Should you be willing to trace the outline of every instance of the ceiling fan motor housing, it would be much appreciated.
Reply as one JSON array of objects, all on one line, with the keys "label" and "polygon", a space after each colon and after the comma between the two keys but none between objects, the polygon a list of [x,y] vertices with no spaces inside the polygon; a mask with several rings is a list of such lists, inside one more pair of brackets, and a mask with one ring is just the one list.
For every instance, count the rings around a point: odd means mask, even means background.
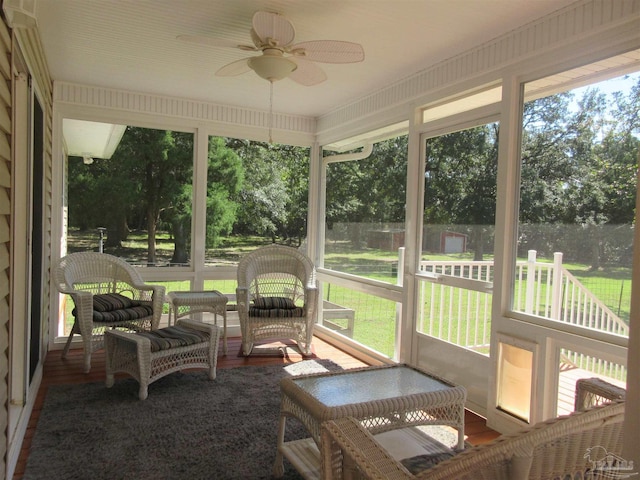
[{"label": "ceiling fan motor housing", "polygon": [[268,48],[263,51],[263,55],[249,58],[248,63],[249,67],[260,77],[272,82],[285,78],[297,69],[297,64],[293,61],[284,57],[281,50],[273,48]]}]

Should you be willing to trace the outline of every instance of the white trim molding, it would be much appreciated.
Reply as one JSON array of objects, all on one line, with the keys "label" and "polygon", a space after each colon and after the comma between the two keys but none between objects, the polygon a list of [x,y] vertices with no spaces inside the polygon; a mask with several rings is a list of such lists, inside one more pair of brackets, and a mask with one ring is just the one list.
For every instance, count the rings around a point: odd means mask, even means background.
[{"label": "white trim molding", "polygon": [[[231,126],[254,130],[253,137],[258,140],[263,140],[264,134],[269,128],[269,112],[225,105],[221,105],[180,98],[126,91],[114,89],[56,81],[53,92],[54,103],[87,107],[103,108],[125,112],[184,119],[211,124],[213,130],[218,126],[224,132]],[[285,141],[309,145],[313,143],[316,125],[315,118],[290,115],[273,112],[274,139],[281,142]]]}]

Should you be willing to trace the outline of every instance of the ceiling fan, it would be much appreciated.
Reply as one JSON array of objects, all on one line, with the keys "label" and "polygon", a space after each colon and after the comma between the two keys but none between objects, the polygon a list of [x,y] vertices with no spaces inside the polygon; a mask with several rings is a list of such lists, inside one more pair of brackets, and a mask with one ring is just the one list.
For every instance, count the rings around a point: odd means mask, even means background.
[{"label": "ceiling fan", "polygon": [[312,86],[327,80],[325,72],[314,62],[329,63],[356,63],[364,60],[364,52],[361,44],[335,40],[318,40],[292,44],[295,36],[295,30],[291,22],[280,14],[258,10],[253,16],[250,34],[253,45],[237,45],[227,40],[197,35],[179,35],[178,39],[186,41],[214,46],[231,47],[246,51],[262,52],[261,55],[240,59],[224,66],[216,72],[216,76],[233,76],[240,75],[252,70],[258,75],[272,83],[287,77],[303,86]]}]

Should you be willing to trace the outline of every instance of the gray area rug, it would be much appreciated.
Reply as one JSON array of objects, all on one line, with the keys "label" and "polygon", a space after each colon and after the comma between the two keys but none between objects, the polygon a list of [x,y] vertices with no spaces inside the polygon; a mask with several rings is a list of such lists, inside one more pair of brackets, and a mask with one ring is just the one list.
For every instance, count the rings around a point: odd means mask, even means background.
[{"label": "gray area rug", "polygon": [[[45,479],[128,480],[270,479],[275,457],[280,400],[279,381],[286,376],[341,369],[329,360],[308,360],[290,365],[218,369],[216,381],[209,381],[205,372],[174,373],[151,384],[147,401],[138,401],[138,383],[129,378],[118,380],[110,390],[100,383],[54,386],[48,390],[33,440],[24,476],[25,480]],[[287,439],[303,438],[308,436],[301,424],[294,420],[287,420]],[[285,480],[301,478],[285,460]]]}]

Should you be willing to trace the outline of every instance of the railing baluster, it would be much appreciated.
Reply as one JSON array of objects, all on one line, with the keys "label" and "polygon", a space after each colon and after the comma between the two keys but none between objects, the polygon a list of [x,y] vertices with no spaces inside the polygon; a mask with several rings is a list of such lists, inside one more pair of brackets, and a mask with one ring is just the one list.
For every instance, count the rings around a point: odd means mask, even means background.
[{"label": "railing baluster", "polygon": [[[516,262],[516,284],[514,290],[514,309],[544,316],[569,323],[623,335],[628,334],[628,326],[595,297],[569,272],[562,265],[562,253],[555,253],[553,263],[535,261],[535,254],[531,254],[528,262]],[[489,344],[491,319],[491,294],[468,291],[466,297],[459,288],[432,282],[427,286],[423,284],[420,326],[422,331],[430,335],[471,348],[485,347]],[[420,263],[419,272],[491,282],[493,277],[493,262],[424,261]],[[575,358],[578,363],[586,366],[594,363],[595,359],[585,355]],[[609,368],[616,376],[623,374],[624,369],[617,366]],[[601,370],[609,367],[593,364]],[[428,300],[429,306],[424,305]]]}]

